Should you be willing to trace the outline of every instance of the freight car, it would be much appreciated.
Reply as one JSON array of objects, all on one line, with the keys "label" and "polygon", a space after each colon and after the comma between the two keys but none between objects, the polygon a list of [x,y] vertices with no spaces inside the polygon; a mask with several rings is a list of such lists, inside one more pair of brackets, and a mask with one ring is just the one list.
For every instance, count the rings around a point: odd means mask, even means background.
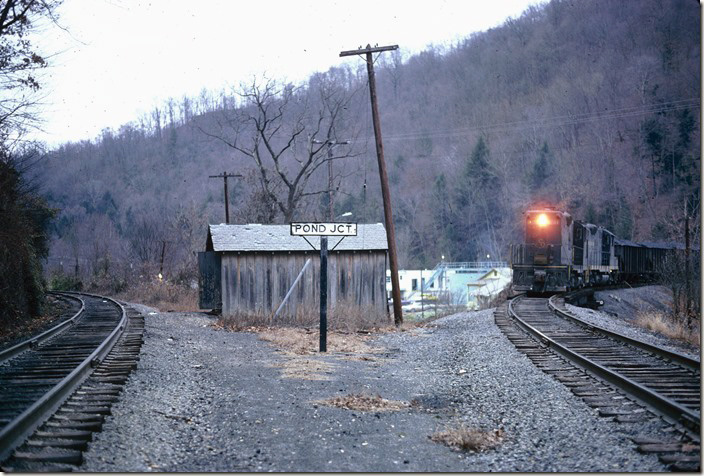
[{"label": "freight car", "polygon": [[619,264],[619,274],[620,280],[631,283],[638,282],[650,282],[655,281],[658,277],[658,273],[662,268],[669,254],[676,250],[683,250],[684,248],[680,243],[660,243],[648,242],[636,243],[628,240],[616,239],[615,254]]},{"label": "freight car", "polygon": [[674,244],[637,243],[619,239],[607,229],[599,226],[574,220],[569,213],[549,207],[528,210],[525,214],[525,232],[524,243],[511,247],[511,264],[513,271],[513,286],[516,291],[544,292],[567,291],[585,286],[616,283],[625,280],[632,282],[655,279],[658,271],[671,250],[678,247]]}]

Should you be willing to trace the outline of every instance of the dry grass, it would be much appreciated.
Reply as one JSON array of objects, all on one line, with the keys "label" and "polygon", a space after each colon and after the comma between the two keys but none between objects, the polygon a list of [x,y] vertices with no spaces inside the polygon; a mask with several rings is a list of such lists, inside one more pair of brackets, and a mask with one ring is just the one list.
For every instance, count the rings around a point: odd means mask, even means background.
[{"label": "dry grass", "polygon": [[[241,311],[231,315],[221,317],[220,327],[230,330],[241,330],[253,327],[285,327],[314,328],[318,327],[320,318],[319,308],[305,308],[300,306],[294,316],[283,313],[274,318],[274,312],[256,311]],[[355,304],[343,302],[338,302],[335,307],[329,310],[327,318],[328,329],[345,332],[370,331],[381,328],[393,326],[393,321],[388,318],[385,313],[381,313],[376,309],[369,307],[360,307]]]},{"label": "dry grass", "polygon": [[490,431],[486,431],[458,426],[460,427],[451,428],[435,433],[429,437],[432,441],[444,444],[458,450],[470,452],[480,452],[495,448],[501,444],[504,438],[504,433],[502,429],[497,429]]},{"label": "dry grass", "polygon": [[257,333],[259,338],[272,344],[284,357],[283,361],[275,363],[274,366],[280,368],[282,377],[309,380],[329,380],[336,364],[323,360],[324,357],[336,357],[349,358],[350,354],[354,356],[378,352],[379,350],[367,344],[368,335],[360,335],[335,331],[328,332],[327,347],[327,354],[319,354],[319,335],[317,330],[276,327],[272,328],[252,327],[245,330]]},{"label": "dry grass", "polygon": [[[270,342],[280,350],[299,355],[317,353],[319,349],[319,334],[318,330],[291,328],[264,328],[256,330],[260,339]],[[329,331],[327,335],[327,352],[332,353],[374,353],[380,350],[369,346],[366,342],[370,337],[366,335],[359,335],[355,333],[344,333],[337,331]]]},{"label": "dry grass", "polygon": [[[265,316],[248,313],[243,315],[221,317],[213,324],[213,328],[231,331],[241,331],[257,333],[260,339],[270,342],[279,350],[285,353],[299,355],[317,354],[319,350],[319,330],[317,325],[308,328],[262,325],[261,322],[272,322]],[[329,355],[355,360],[376,361],[381,359],[368,354],[377,354],[384,350],[369,345],[368,341],[375,335],[386,332],[406,332],[414,336],[428,336],[417,329],[423,325],[405,322],[398,328],[392,325],[366,330],[349,331],[329,329],[327,336],[327,350]]]},{"label": "dry grass", "polygon": [[688,329],[684,323],[673,319],[661,312],[650,310],[648,311],[642,311],[637,314],[634,323],[639,326],[665,336],[672,339],[679,340],[697,347],[700,346],[699,322],[695,321],[692,329]]},{"label": "dry grass", "polygon": [[397,411],[403,410],[409,408],[408,402],[389,400],[385,399],[378,395],[351,394],[351,395],[334,397],[326,400],[319,400],[313,403],[329,406],[364,412]]},{"label": "dry grass", "polygon": [[133,286],[121,293],[117,295],[117,298],[124,301],[135,302],[150,306],[155,307],[163,311],[198,311],[198,290],[185,286],[173,284],[165,281],[153,281],[151,282],[142,282]]},{"label": "dry grass", "polygon": [[333,373],[334,365],[316,358],[304,358],[299,355],[287,354],[287,359],[281,362],[278,362],[273,366],[281,369],[281,374],[282,378],[309,380],[330,380],[329,375]]}]

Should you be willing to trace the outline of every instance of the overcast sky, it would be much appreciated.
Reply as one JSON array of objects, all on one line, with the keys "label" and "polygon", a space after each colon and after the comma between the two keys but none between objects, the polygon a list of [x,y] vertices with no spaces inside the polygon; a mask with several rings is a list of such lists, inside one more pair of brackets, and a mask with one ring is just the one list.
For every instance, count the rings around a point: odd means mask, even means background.
[{"label": "overcast sky", "polygon": [[59,11],[59,23],[66,31],[46,25],[36,42],[46,56],[52,55],[51,66],[44,74],[45,103],[43,131],[34,136],[53,147],[63,142],[93,139],[106,127],[116,128],[139,117],[170,97],[197,96],[203,88],[216,91],[259,75],[299,82],[315,71],[324,71],[343,62],[360,62],[359,57],[339,58],[339,52],[370,44],[386,45],[398,44],[405,54],[417,53],[430,44],[444,45],[501,24],[509,17],[518,17],[529,5],[543,3],[538,0],[435,0],[431,1],[361,0],[350,1],[310,0],[265,0],[261,1],[221,0],[156,0],[148,1],[114,0],[65,0]]}]

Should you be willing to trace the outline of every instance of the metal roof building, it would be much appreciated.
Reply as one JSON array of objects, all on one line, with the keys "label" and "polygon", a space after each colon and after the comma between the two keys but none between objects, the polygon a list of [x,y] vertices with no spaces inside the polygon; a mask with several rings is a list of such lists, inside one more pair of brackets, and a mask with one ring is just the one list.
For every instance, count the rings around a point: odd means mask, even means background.
[{"label": "metal roof building", "polygon": [[[290,225],[264,225],[260,224],[234,225],[209,225],[205,251],[199,254],[200,308],[205,309],[221,309],[224,316],[233,316],[243,313],[274,314],[283,303],[279,314],[281,320],[295,318],[297,322],[303,321],[302,316],[318,317],[320,289],[319,284],[320,238],[315,236],[303,237],[290,235]],[[356,236],[328,237],[328,302],[331,316],[335,313],[335,308],[354,309],[377,319],[388,319],[385,279],[387,264],[387,240],[384,225],[378,224],[358,224]]]},{"label": "metal roof building", "polygon": [[[206,245],[206,251],[226,252],[241,252],[312,251],[311,245],[299,236],[290,236],[290,225],[264,225],[260,224],[232,225],[221,224],[219,225],[209,225],[208,237]],[[334,247],[338,251],[352,251],[387,250],[387,240],[385,228],[380,222],[376,224],[360,224],[357,228],[357,236],[349,236],[336,245],[341,237],[330,237],[328,241],[329,250]],[[320,238],[316,236],[306,238],[318,250],[320,245]]]}]

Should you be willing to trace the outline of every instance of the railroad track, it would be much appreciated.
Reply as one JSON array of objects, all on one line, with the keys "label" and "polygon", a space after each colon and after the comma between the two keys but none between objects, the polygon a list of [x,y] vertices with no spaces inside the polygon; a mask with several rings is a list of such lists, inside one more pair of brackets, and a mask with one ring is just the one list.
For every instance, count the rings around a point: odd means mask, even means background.
[{"label": "railroad track", "polygon": [[507,337],[539,367],[559,380],[591,406],[598,409],[600,415],[625,423],[640,422],[660,418],[670,425],[671,434],[678,433],[678,437],[665,440],[634,439],[640,451],[656,453],[662,462],[677,470],[698,471],[700,466],[700,363],[683,355],[667,351],[591,325],[578,319],[567,312],[560,297],[544,298],[528,298],[520,295],[495,312],[495,320]]},{"label": "railroad track", "polygon": [[45,332],[0,353],[0,433],[0,461],[2,470],[30,472],[63,471],[75,469],[81,464],[82,454],[95,431],[99,431],[105,416],[110,413],[110,406],[116,399],[130,371],[136,367],[144,326],[143,317],[135,310],[126,308],[116,301],[101,296],[72,293],[66,298],[80,301],[80,310],[68,320]]}]

